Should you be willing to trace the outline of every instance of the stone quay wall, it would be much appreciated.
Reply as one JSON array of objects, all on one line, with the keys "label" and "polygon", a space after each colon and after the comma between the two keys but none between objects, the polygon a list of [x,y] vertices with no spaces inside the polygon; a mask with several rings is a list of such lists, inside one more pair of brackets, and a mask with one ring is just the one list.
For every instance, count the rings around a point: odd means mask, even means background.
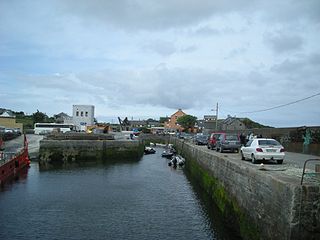
[{"label": "stone quay wall", "polygon": [[112,161],[118,159],[140,159],[143,154],[144,146],[141,141],[131,141],[109,140],[59,140],[45,139],[40,141],[39,158],[39,164],[41,169],[49,169],[53,165],[61,164],[65,165],[75,163],[97,162]]},{"label": "stone quay wall", "polygon": [[196,146],[186,141],[176,139],[170,139],[180,154],[186,158],[186,169],[191,175],[210,196],[220,209],[227,223],[231,225],[244,239],[286,239],[290,240],[307,239],[320,239],[320,185],[300,185],[300,178],[288,176],[279,171],[260,171],[259,166],[223,155]]}]

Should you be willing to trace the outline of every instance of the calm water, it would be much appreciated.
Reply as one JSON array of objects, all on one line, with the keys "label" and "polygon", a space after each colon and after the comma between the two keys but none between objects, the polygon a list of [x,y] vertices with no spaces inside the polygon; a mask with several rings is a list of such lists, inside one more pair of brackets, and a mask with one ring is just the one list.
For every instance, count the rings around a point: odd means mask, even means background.
[{"label": "calm water", "polygon": [[182,169],[175,170],[167,166],[167,160],[160,156],[161,148],[153,155],[145,155],[140,161],[131,163],[116,163],[91,167],[81,167],[48,171],[39,171],[37,163],[33,163],[26,178],[5,187],[0,193],[0,239],[122,239],[236,239],[225,227],[221,222],[214,206],[206,201],[206,196],[189,181]]}]

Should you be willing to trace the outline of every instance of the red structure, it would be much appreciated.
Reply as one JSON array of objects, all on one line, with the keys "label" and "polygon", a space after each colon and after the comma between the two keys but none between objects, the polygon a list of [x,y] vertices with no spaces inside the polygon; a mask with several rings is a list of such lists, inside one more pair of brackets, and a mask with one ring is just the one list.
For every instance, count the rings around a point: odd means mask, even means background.
[{"label": "red structure", "polygon": [[30,163],[29,157],[28,154],[28,144],[25,134],[24,136],[24,146],[22,150],[20,152],[16,153],[12,153],[4,152],[0,151],[0,185],[1,185],[6,181],[13,178],[17,177],[21,171],[29,167]]}]

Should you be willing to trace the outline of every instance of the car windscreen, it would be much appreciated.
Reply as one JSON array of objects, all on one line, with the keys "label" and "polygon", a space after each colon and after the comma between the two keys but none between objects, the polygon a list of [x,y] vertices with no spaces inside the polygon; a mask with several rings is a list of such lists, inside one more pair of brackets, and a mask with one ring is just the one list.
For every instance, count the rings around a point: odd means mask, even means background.
[{"label": "car windscreen", "polygon": [[277,146],[281,144],[275,140],[258,140],[258,145],[264,145],[273,146]]},{"label": "car windscreen", "polygon": [[226,138],[225,139],[229,141],[238,141],[238,136],[236,135],[226,135]]}]

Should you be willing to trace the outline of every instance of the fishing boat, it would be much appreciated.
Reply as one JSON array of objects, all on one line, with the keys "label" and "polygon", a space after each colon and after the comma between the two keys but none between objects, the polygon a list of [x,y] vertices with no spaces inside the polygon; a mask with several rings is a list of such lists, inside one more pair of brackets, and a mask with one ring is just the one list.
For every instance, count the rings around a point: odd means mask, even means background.
[{"label": "fishing boat", "polygon": [[12,152],[0,151],[0,185],[3,185],[7,180],[12,179],[18,176],[19,176],[20,172],[28,168],[30,164],[30,162],[28,154],[28,144],[26,136],[24,134],[24,145],[22,149],[20,151],[16,152]]}]

